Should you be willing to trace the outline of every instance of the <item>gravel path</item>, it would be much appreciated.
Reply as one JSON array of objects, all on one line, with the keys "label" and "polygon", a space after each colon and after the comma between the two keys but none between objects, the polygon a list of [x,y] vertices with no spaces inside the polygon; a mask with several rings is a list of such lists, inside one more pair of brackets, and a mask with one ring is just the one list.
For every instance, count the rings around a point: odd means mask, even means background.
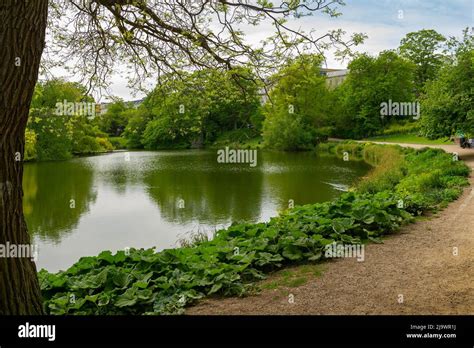
[{"label": "gravel path", "polygon": [[[470,185],[459,199],[451,204],[444,210],[431,218],[404,227],[400,232],[385,239],[383,244],[372,244],[365,247],[365,262],[358,262],[354,259],[342,259],[326,263],[322,275],[308,277],[306,283],[297,287],[286,287],[282,285],[274,289],[263,290],[260,294],[243,298],[208,299],[187,310],[187,314],[324,314],[474,314],[474,178],[470,177]],[[441,148],[448,152],[457,152],[460,158],[474,169],[474,150],[465,150],[455,145],[436,145],[431,147]],[[423,145],[401,144],[398,145],[419,148],[427,147]],[[278,279],[275,274],[269,280]]]}]

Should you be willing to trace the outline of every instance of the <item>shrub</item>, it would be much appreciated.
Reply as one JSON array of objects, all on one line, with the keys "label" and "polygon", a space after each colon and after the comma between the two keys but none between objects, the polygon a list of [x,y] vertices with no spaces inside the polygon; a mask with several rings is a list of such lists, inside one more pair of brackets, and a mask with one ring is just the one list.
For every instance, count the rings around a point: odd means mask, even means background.
[{"label": "shrub", "polygon": [[398,124],[393,124],[391,125],[387,128],[383,130],[382,134],[385,135],[409,134],[416,134],[420,131],[420,127],[419,123],[415,122],[410,122],[412,123]]},{"label": "shrub", "polygon": [[100,151],[103,152],[109,152],[113,150],[114,148],[114,147],[109,139],[101,137],[96,137],[96,140],[99,145],[101,149]]},{"label": "shrub", "polygon": [[37,158],[36,147],[37,140],[36,133],[32,130],[27,128],[25,132],[25,144],[24,157],[25,161],[33,160]]},{"label": "shrub", "polygon": [[101,151],[101,147],[98,142],[96,138],[88,135],[84,135],[86,136],[81,137],[75,144],[73,151],[76,154],[91,154],[96,153]]},{"label": "shrub", "polygon": [[127,139],[122,137],[110,137],[109,140],[114,149],[126,149],[127,147]]},{"label": "shrub", "polygon": [[316,130],[311,126],[305,123],[300,116],[283,113],[276,117],[267,116],[263,128],[263,136],[265,140],[265,146],[286,151],[305,150],[317,144],[317,137]]},{"label": "shrub", "polygon": [[37,137],[36,147],[37,159],[41,161],[56,160],[64,160],[72,157],[72,150],[73,146],[69,128],[64,117],[46,116],[41,117],[36,117],[34,122],[32,124],[32,128],[35,132]]}]

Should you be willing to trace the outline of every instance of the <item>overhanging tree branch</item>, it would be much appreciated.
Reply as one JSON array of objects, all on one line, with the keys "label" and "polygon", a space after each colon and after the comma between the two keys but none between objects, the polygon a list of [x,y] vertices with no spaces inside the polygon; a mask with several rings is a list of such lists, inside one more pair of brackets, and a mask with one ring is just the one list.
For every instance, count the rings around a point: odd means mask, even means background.
[{"label": "overhanging tree branch", "polygon": [[[49,56],[59,57],[64,62],[70,62],[70,68],[75,76],[80,76],[91,87],[107,88],[110,74],[117,68],[125,64],[132,73],[130,84],[140,88],[147,77],[155,79],[165,74],[208,68],[229,69],[239,66],[251,66],[262,80],[291,58],[303,52],[317,52],[321,54],[330,47],[334,47],[347,55],[351,46],[362,42],[363,34],[344,40],[345,33],[341,31],[319,34],[314,30],[307,32],[292,28],[297,18],[320,13],[335,17],[339,15],[338,7],[344,5],[343,0],[302,0],[280,1],[276,6],[265,0],[73,0],[55,0],[55,12],[62,14],[53,18],[49,46]],[[251,42],[244,33],[259,25],[273,26],[274,32],[261,42]]]}]

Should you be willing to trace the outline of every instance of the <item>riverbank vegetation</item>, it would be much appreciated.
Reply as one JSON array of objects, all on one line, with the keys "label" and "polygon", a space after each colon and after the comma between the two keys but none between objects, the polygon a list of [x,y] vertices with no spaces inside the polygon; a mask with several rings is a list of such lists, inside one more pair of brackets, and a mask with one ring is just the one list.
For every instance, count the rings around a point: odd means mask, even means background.
[{"label": "riverbank vegetation", "polygon": [[330,133],[324,134],[324,126],[329,125],[330,111],[330,93],[326,86],[326,78],[319,73],[322,63],[322,57],[303,55],[289,64],[273,77],[270,83],[273,87],[269,95],[271,102],[266,103],[263,108],[265,117],[263,124],[263,137],[266,147],[282,150],[297,150],[310,149],[326,138]]},{"label": "riverbank vegetation", "polygon": [[[347,78],[337,88],[328,84],[328,78],[321,73],[322,59],[319,55],[302,55],[288,62],[284,67],[266,80],[264,85],[247,84],[236,94],[232,83],[223,83],[228,79],[223,75],[216,91],[216,85],[194,77],[174,88],[177,94],[203,89],[198,95],[203,102],[189,103],[185,97],[178,97],[183,105],[192,105],[186,130],[193,126],[194,132],[186,131],[187,140],[183,142],[178,135],[164,144],[156,129],[175,135],[177,130],[171,126],[167,116],[178,110],[181,103],[177,100],[170,104],[166,98],[150,100],[143,112],[150,114],[137,132],[129,131],[125,136],[129,142],[143,148],[178,147],[190,147],[194,144],[198,144],[255,148],[271,148],[281,150],[309,150],[329,137],[360,139],[382,136],[408,136],[408,142],[430,143],[439,139],[443,142],[460,132],[470,135],[471,131],[470,111],[474,102],[471,94],[473,78],[474,70],[472,63],[474,43],[473,31],[466,29],[462,38],[445,38],[432,29],[407,34],[396,50],[383,51],[378,55],[358,54],[349,64]],[[231,116],[237,123],[208,122],[219,125],[219,129],[206,130],[199,120],[219,118],[219,110],[247,110],[246,118]],[[383,102],[414,106],[410,113],[381,115]],[[238,99],[245,95],[251,103],[247,104]],[[225,97],[230,91],[234,91],[231,98]],[[438,120],[449,113],[448,119]],[[262,105],[255,103],[261,97]],[[213,96],[213,104],[209,100],[209,95]],[[143,136],[147,126],[150,130]],[[208,72],[203,76],[213,76]],[[439,101],[442,95],[444,102]],[[146,126],[152,120],[152,125]]]},{"label": "riverbank vegetation", "polygon": [[260,101],[258,94],[258,86],[251,72],[245,69],[238,69],[228,72],[209,69],[192,73],[178,79],[170,77],[156,88],[147,98],[146,105],[151,114],[151,119],[144,128],[141,140],[142,146],[147,149],[203,147],[210,144],[216,140],[218,136],[230,131],[234,131],[242,129],[259,129],[261,124]]},{"label": "riverbank vegetation", "polygon": [[[401,40],[399,49],[380,52],[378,56],[358,53],[349,64],[347,78],[338,87],[332,87],[321,72],[323,60],[321,56],[304,54],[291,60],[262,83],[250,68],[236,68],[230,71],[211,69],[166,76],[139,106],[117,100],[107,106],[107,111],[91,117],[78,115],[60,116],[53,113],[57,101],[86,102],[94,101],[79,84],[56,80],[38,84],[32,103],[26,138],[25,159],[30,160],[67,159],[74,155],[92,154],[119,149],[156,149],[218,147],[269,148],[288,151],[311,150],[329,137],[382,140],[427,144],[442,142],[457,134],[472,135],[472,125],[474,66],[474,31],[466,29],[461,39],[445,38],[433,30],[423,30],[409,34]],[[383,104],[393,102],[414,105],[410,115],[383,115],[380,110]]]},{"label": "riverbank vegetation", "polygon": [[265,275],[288,265],[319,262],[325,260],[325,247],[332,243],[357,244],[371,242],[381,242],[381,237],[396,231],[403,225],[413,220],[415,216],[435,210],[459,196],[467,182],[469,168],[462,162],[453,160],[451,155],[435,149],[412,150],[398,147],[354,143],[326,144],[319,150],[355,159],[363,159],[376,166],[369,176],[349,192],[332,201],[295,207],[264,223],[250,224],[236,224],[217,232],[213,239],[197,238],[195,242],[185,247],[156,252],[152,249],[111,252],[106,250],[96,257],[84,257],[66,271],[51,274],[44,270],[38,272],[46,311],[51,314],[171,314],[182,313],[185,307],[206,296],[234,296],[244,295],[254,288],[255,281],[263,279]]},{"label": "riverbank vegetation", "polygon": [[68,82],[61,80],[53,80],[37,84],[30,109],[30,113],[25,136],[25,160],[61,160],[68,159],[75,155],[86,155],[114,150],[107,134],[100,129],[93,117],[96,110],[88,110],[89,114],[74,110],[70,112],[58,112],[57,104],[68,103],[84,105],[83,103],[87,103],[95,108],[94,99],[87,95],[84,87],[77,83]]},{"label": "riverbank vegetation", "polygon": [[411,133],[405,134],[382,135],[371,137],[367,139],[368,141],[381,142],[396,143],[409,144],[432,145],[452,145],[453,141],[451,138],[447,137],[435,139],[430,139],[426,137]]}]

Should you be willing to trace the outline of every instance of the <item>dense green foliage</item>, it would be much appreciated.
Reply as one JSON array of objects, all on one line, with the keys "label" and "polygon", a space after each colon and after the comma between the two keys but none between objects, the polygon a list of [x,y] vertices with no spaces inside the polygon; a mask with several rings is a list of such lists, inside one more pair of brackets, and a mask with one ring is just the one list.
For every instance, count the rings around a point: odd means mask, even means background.
[{"label": "dense green foliage", "polygon": [[126,141],[127,148],[134,149],[143,149],[142,139],[143,135],[148,123],[152,118],[152,114],[147,107],[148,103],[146,99],[143,105],[136,109],[130,110],[128,111],[129,117],[128,123],[123,134],[123,136]]},{"label": "dense green foliage", "polygon": [[124,134],[131,146],[138,147],[139,142],[147,149],[199,147],[213,142],[218,136],[227,131],[248,128],[258,129],[261,125],[260,100],[258,93],[258,85],[254,82],[250,72],[244,69],[239,69],[226,72],[214,70],[203,70],[188,74],[183,78],[174,78],[170,77],[161,83],[146,99],[144,106],[150,116],[137,115],[132,119]]},{"label": "dense green foliage", "polygon": [[128,146],[127,139],[126,139],[122,137],[109,137],[109,140],[112,145],[114,149],[118,150],[127,149]]},{"label": "dense green foliage", "polygon": [[121,135],[125,129],[131,116],[133,108],[121,100],[119,100],[112,103],[107,106],[107,111],[102,115],[97,118],[99,127],[102,131],[106,133],[110,136],[117,137]]},{"label": "dense green foliage", "polygon": [[[209,70],[196,72],[183,79],[177,79],[169,78],[155,88],[138,108],[119,100],[107,105],[107,111],[103,114],[97,115],[92,124],[100,129],[99,136],[108,136],[112,138],[113,147],[119,149],[127,148],[134,149],[184,148],[212,143],[217,137],[222,141],[226,138],[225,134],[243,134],[253,138],[259,135],[263,117],[260,111],[260,101],[258,93],[258,87],[250,78],[250,73],[242,69],[229,72],[224,72]],[[93,145],[91,141],[82,140],[81,144],[87,147],[84,152]],[[69,156],[60,156],[56,154],[56,158],[65,158]],[[70,149],[66,148],[65,153],[70,155]],[[65,128],[65,118],[57,122],[62,122]],[[57,95],[54,100],[61,99]],[[52,150],[53,154],[59,152]]]},{"label": "dense green foliage", "polygon": [[25,134],[25,143],[24,158],[26,161],[33,160],[37,158],[36,148],[37,138],[36,134],[33,130],[29,129],[26,129]]},{"label": "dense green foliage", "polygon": [[[360,155],[371,163],[378,164],[371,176],[353,192],[345,193],[334,201],[297,207],[284,212],[267,223],[233,225],[227,229],[218,231],[212,240],[201,240],[187,247],[167,250],[156,253],[153,249],[120,251],[114,255],[108,250],[95,257],[84,257],[67,270],[53,275],[42,269],[39,275],[47,312],[53,314],[158,314],[181,313],[185,307],[197,299],[213,294],[228,295],[242,295],[252,286],[252,282],[264,278],[265,274],[289,264],[321,261],[325,256],[325,246],[332,243],[365,243],[397,230],[401,225],[412,220],[413,216],[455,199],[461,192],[469,170],[462,162],[453,161],[451,156],[439,150],[426,149],[418,151],[393,147],[353,144],[343,144],[326,147],[338,153],[345,151]],[[388,163],[388,168],[379,166]]]},{"label": "dense green foliage", "polygon": [[218,136],[212,145],[213,147],[218,148],[222,148],[228,146],[234,148],[244,148],[255,149],[264,147],[263,139],[260,135],[259,131],[254,128],[243,128],[241,129],[233,130],[225,132]]},{"label": "dense green foliage", "polygon": [[[400,57],[393,51],[383,52],[376,58],[362,55],[353,60],[349,65],[350,72],[346,81],[333,92],[333,102],[334,136],[346,138],[362,138],[387,134],[409,134],[426,136],[432,139],[450,137],[460,132],[473,137],[473,124],[472,114],[474,100],[473,89],[473,69],[474,33],[473,29],[466,28],[461,39],[454,37],[447,39],[433,30],[423,30],[407,34],[402,40],[398,50]],[[405,117],[381,117],[380,112],[381,103],[389,100],[401,102],[420,102],[421,121]]]},{"label": "dense green foliage", "polygon": [[322,137],[318,129],[328,125],[329,121],[330,103],[329,93],[325,83],[325,77],[320,74],[322,57],[313,55],[303,55],[290,63],[272,78],[273,87],[270,93],[270,102],[265,104],[264,112],[265,118],[263,125],[263,136],[267,147],[285,150],[298,150],[310,148],[318,143]]},{"label": "dense green foliage", "polygon": [[447,65],[441,70],[439,78],[427,84],[426,89],[426,94],[421,98],[422,115],[421,122],[423,134],[431,138],[436,138],[453,135],[458,132],[462,132],[467,136],[474,136],[474,50],[458,54],[456,62],[452,65]]},{"label": "dense green foliage", "polygon": [[389,135],[408,134],[418,134],[419,130],[420,130],[420,126],[419,122],[406,122],[404,123],[394,123],[389,126],[385,128],[381,134],[384,135]]},{"label": "dense green foliage", "polygon": [[57,113],[57,103],[89,103],[94,108],[94,99],[86,95],[85,87],[76,83],[66,82],[62,80],[52,80],[44,83],[37,83],[31,106],[29,119],[26,132],[25,160],[31,160],[35,159],[42,160],[59,160],[71,158],[75,154],[89,154],[108,151],[113,149],[105,134],[94,123],[93,115],[87,115],[75,112],[69,115]]},{"label": "dense green foliage", "polygon": [[416,32],[409,33],[401,41],[399,49],[400,54],[415,64],[416,66],[414,81],[418,96],[421,92],[423,87],[426,82],[435,78],[445,59],[444,55],[441,52],[442,45],[446,40],[446,38],[434,30],[428,30],[424,29]]},{"label": "dense green foliage", "polygon": [[365,138],[379,133],[392,122],[396,121],[396,117],[387,117],[383,119],[380,112],[381,108],[381,103],[385,103],[391,100],[395,102],[411,102],[415,101],[413,77],[414,64],[402,58],[392,51],[384,51],[376,58],[365,54],[361,55],[349,64],[350,73],[343,85],[335,90],[335,126],[337,135],[349,138]]},{"label": "dense green foliage", "polygon": [[[473,133],[474,87],[474,32],[466,29],[462,39],[453,38],[446,39],[434,30],[422,30],[407,34],[397,51],[383,51],[377,56],[360,54],[350,62],[346,81],[333,90],[327,83],[327,78],[321,73],[322,59],[319,55],[303,54],[292,60],[282,69],[266,80],[269,95],[263,99],[263,91],[252,72],[244,68],[225,71],[211,69],[166,76],[137,108],[120,100],[108,105],[107,112],[96,119],[52,116],[51,111],[57,101],[93,101],[78,84],[56,80],[38,85],[33,102],[26,141],[26,159],[64,159],[76,154],[84,154],[107,151],[113,148],[147,149],[184,148],[210,146],[228,146],[254,148],[266,147],[283,150],[309,150],[329,136],[360,139],[379,135],[408,134],[425,136],[431,139],[449,137],[460,131],[470,137]],[[421,101],[421,122],[413,115],[381,117],[382,104],[392,102],[408,103]],[[114,138],[114,146],[108,140],[108,136]]]}]

